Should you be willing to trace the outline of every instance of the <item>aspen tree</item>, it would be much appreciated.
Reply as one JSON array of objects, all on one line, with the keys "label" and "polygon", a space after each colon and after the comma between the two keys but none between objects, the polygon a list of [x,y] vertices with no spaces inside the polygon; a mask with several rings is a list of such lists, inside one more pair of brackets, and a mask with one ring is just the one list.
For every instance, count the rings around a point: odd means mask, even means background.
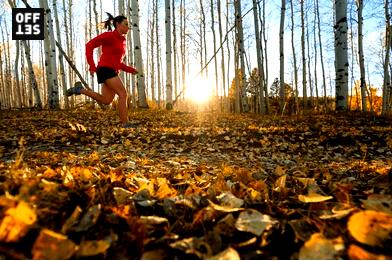
[{"label": "aspen tree", "polygon": [[348,58],[347,50],[348,52],[347,41],[347,0],[335,0],[335,14],[336,18],[335,31],[335,70],[336,78],[335,82],[336,94],[336,110],[340,111],[348,109]]},{"label": "aspen tree", "polygon": [[166,109],[170,110],[173,108],[172,85],[172,64],[171,37],[171,19],[170,0],[165,0],[165,21],[166,43]]},{"label": "aspen tree", "polygon": [[160,58],[160,54],[159,35],[159,28],[158,9],[158,0],[156,0],[155,3],[155,25],[156,23],[155,34],[156,39],[155,41],[156,45],[156,49],[157,55],[156,54],[157,62],[157,80],[158,100],[158,106],[160,109],[162,96],[161,81],[161,70],[160,65],[161,67]]},{"label": "aspen tree", "polygon": [[318,39],[320,54],[320,60],[322,72],[323,84],[324,98],[324,102],[325,110],[327,110],[327,97],[326,82],[325,71],[324,62],[323,51],[321,35],[321,26],[320,17],[319,4],[319,0],[315,0],[316,4],[317,23],[318,31]]},{"label": "aspen tree", "polygon": [[155,25],[155,16],[156,8],[155,10],[155,5],[153,2],[152,9],[151,21],[150,32],[150,43],[151,59],[150,68],[151,66],[150,73],[150,79],[151,97],[152,101],[156,103],[156,99],[155,82],[155,48],[154,35],[156,23]]},{"label": "aspen tree", "polygon": [[[241,86],[245,83],[246,76],[245,78],[245,63],[244,56],[245,52],[244,45],[243,28],[242,17],[241,4],[241,0],[235,0],[234,3],[236,15],[235,14],[236,24],[237,34],[236,36],[238,48],[238,54],[240,62],[241,73],[241,77],[240,84],[238,92],[240,100],[240,104],[241,106],[240,111],[236,111],[239,112],[244,112],[248,110],[248,105],[246,97],[245,86]],[[238,72],[237,75],[238,77]]]},{"label": "aspen tree", "polygon": [[391,94],[392,90],[391,77],[389,70],[390,62],[390,54],[392,50],[392,35],[391,20],[391,16],[389,8],[389,0],[385,0],[384,6],[385,14],[385,23],[386,28],[385,33],[385,58],[383,66],[384,76],[383,80],[382,103],[382,114],[385,115],[389,113],[390,113]]},{"label": "aspen tree", "polygon": [[176,23],[175,0],[172,0],[172,24],[173,44],[173,49],[172,47],[173,53],[173,68],[174,68],[173,72],[173,76],[174,82],[173,80],[174,97],[177,97],[178,93],[178,79],[177,70],[178,72],[177,63],[177,58],[178,60],[177,53],[177,42]]},{"label": "aspen tree", "polygon": [[48,96],[48,105],[50,109],[59,109],[60,106],[59,101],[58,84],[57,75],[56,52],[55,40],[54,35],[53,24],[53,20],[51,14],[51,10],[49,9],[47,0],[39,0],[41,8],[44,8],[45,12],[45,38],[44,42],[45,48],[45,61],[47,78]]},{"label": "aspen tree", "polygon": [[[222,21],[221,6],[221,1],[219,0],[217,0],[218,23],[219,33],[219,42],[221,46],[221,75],[222,84],[221,86],[223,99],[222,97],[223,102],[225,100],[227,96],[226,91],[226,82],[225,63],[225,55],[223,43]],[[221,104],[222,108],[224,108],[223,105],[224,104]]]},{"label": "aspen tree", "polygon": [[298,77],[297,62],[297,58],[295,50],[294,30],[295,29],[294,18],[294,11],[293,0],[288,0],[290,1],[291,17],[291,26],[292,24],[291,33],[291,47],[292,51],[293,63],[294,69],[293,67],[294,77],[294,87],[293,85],[295,92],[294,98],[295,100],[295,109],[297,114],[299,112],[298,93]]},{"label": "aspen tree", "polygon": [[11,64],[10,57],[11,59],[10,52],[10,48],[9,43],[8,34],[6,30],[7,26],[6,22],[4,20],[4,29],[2,23],[1,25],[2,41],[2,45],[4,49],[4,58],[5,62],[4,73],[5,88],[6,92],[5,97],[6,99],[5,104],[7,108],[12,108],[14,107],[13,96],[13,86],[11,76]]},{"label": "aspen tree", "polygon": [[181,65],[181,71],[182,89],[185,88],[186,82],[186,50],[187,52],[186,43],[186,24],[187,26],[186,19],[186,9],[185,4],[186,6],[186,0],[181,0],[180,3],[181,8],[180,23],[180,39]]},{"label": "aspen tree", "polygon": [[260,16],[259,18],[261,25],[262,37],[264,44],[264,58],[265,64],[264,69],[265,67],[264,80],[264,87],[266,106],[266,112],[267,114],[270,110],[269,100],[268,87],[268,71],[269,73],[268,62],[267,39],[266,32],[266,28],[265,24],[266,18],[265,9],[266,11],[265,2],[267,1],[263,1],[262,15],[262,19]]},{"label": "aspen tree", "polygon": [[305,47],[306,49],[305,42],[305,32],[304,5],[304,1],[306,0],[300,0],[301,14],[301,41],[302,61],[302,81],[303,93],[303,97],[304,109],[308,108],[307,107],[307,87],[306,78],[307,74],[306,69],[306,64]]},{"label": "aspen tree", "polygon": [[139,5],[138,0],[132,0],[131,8],[132,10],[132,26],[133,32],[134,50],[135,64],[138,71],[137,79],[138,99],[138,106],[144,108],[148,108],[147,99],[146,101],[145,83],[144,70],[143,66],[142,53],[140,37],[139,18]]},{"label": "aspen tree", "polygon": [[216,42],[215,23],[215,16],[214,12],[215,8],[214,9],[214,4],[213,0],[211,0],[211,7],[210,5],[211,13],[211,27],[213,35],[213,47],[214,59],[215,85],[215,95],[217,99],[219,93],[218,88],[219,85],[218,80],[218,70],[217,66],[216,47]]},{"label": "aspen tree", "polygon": [[[62,85],[63,94],[65,94],[65,93],[67,89],[67,84],[66,80],[64,62],[63,55],[60,51],[59,54],[59,58],[60,74]],[[60,27],[58,15],[57,6],[57,2],[56,0],[52,0],[52,3],[54,12],[56,27],[57,39],[60,44],[62,42],[61,37],[60,31]],[[69,103],[67,98],[64,99],[65,104],[65,108],[68,109],[69,107]]]},{"label": "aspen tree", "polygon": [[358,53],[359,57],[360,75],[360,86],[362,102],[362,111],[365,112],[367,111],[366,96],[366,80],[365,67],[365,63],[363,47],[363,18],[362,14],[363,10],[363,0],[356,0],[357,8],[358,30]]},{"label": "aspen tree", "polygon": [[264,115],[266,111],[264,97],[264,87],[263,83],[264,79],[264,70],[262,64],[262,50],[260,37],[259,30],[258,13],[258,9],[257,0],[253,0],[253,5],[254,23],[255,27],[256,49],[258,69],[257,71],[259,80],[258,85],[259,83],[258,91],[259,95],[258,100],[259,98],[259,106],[260,110],[259,111]]},{"label": "aspen tree", "polygon": [[285,87],[284,72],[285,74],[284,67],[284,25],[286,6],[286,0],[281,0],[281,9],[280,22],[279,39],[279,43],[280,63],[280,86],[279,90],[280,102],[280,112],[282,112],[283,113],[285,101]]}]

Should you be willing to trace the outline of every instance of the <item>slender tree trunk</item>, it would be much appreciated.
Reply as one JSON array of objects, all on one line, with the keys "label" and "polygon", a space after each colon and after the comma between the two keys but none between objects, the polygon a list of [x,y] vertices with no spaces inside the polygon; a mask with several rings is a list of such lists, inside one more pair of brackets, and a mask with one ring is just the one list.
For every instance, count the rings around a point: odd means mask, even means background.
[{"label": "slender tree trunk", "polygon": [[236,17],[237,35],[238,53],[240,60],[241,74],[240,87],[239,91],[241,102],[241,108],[240,112],[243,112],[248,111],[248,104],[247,102],[245,86],[243,86],[246,80],[245,73],[245,61],[244,57],[245,53],[244,43],[243,30],[242,18],[241,5],[241,0],[235,0],[234,5],[235,5]]},{"label": "slender tree trunk", "polygon": [[138,93],[138,106],[144,108],[148,108],[145,89],[145,81],[143,64],[142,57],[142,53],[140,37],[139,20],[139,7],[138,0],[132,0],[132,6],[131,4],[132,14],[133,36],[134,46],[134,50],[135,64],[138,71],[137,79],[138,85],[137,83]]},{"label": "slender tree trunk", "polygon": [[[226,42],[227,54],[227,92],[229,97],[229,92],[231,85],[230,73],[231,57],[231,50],[229,42],[229,38],[228,38]],[[226,1],[226,32],[230,31],[229,30],[229,7],[229,1]],[[237,71],[236,73],[237,68],[235,64],[234,73],[234,77],[237,75]],[[227,103],[224,104],[226,111],[228,108]],[[229,37],[231,36],[229,35],[226,36]],[[226,102],[226,99],[225,100]],[[229,101],[230,103],[230,100]],[[238,107],[239,109],[239,106]]]},{"label": "slender tree trunk", "polygon": [[[63,55],[60,51],[59,54],[59,60],[60,70],[60,74],[62,85],[63,94],[65,94],[65,93],[67,89],[67,84],[66,80],[64,63],[63,59]],[[61,37],[60,31],[60,27],[58,15],[57,6],[57,2],[56,0],[52,0],[52,2],[55,18],[56,27],[57,37],[58,42],[60,43],[62,42]],[[69,107],[68,99],[66,98],[64,99],[65,103],[65,108],[68,109]]]},{"label": "slender tree trunk", "polygon": [[182,89],[184,89],[186,85],[186,54],[187,50],[186,45],[186,18],[186,10],[185,3],[186,5],[186,0],[181,0],[180,4],[181,8],[180,24],[181,30],[181,48],[180,46],[181,52],[181,69],[182,75],[181,73],[182,85]]},{"label": "slender tree trunk", "polygon": [[173,40],[173,65],[174,71],[173,69],[173,74],[174,82],[173,80],[174,97],[177,97],[178,93],[178,76],[177,71],[178,73],[177,57],[178,59],[177,50],[177,44],[176,21],[175,4],[175,0],[172,0],[172,24],[173,30],[172,28]]},{"label": "slender tree trunk", "polygon": [[320,59],[322,72],[323,84],[324,98],[324,102],[325,110],[327,110],[328,103],[327,96],[326,81],[325,72],[324,61],[322,44],[321,33],[321,24],[320,19],[319,4],[319,0],[315,0],[316,2],[316,12],[317,16],[318,34],[318,38],[320,53]]},{"label": "slender tree trunk", "polygon": [[[221,101],[226,101],[225,100],[227,96],[226,91],[226,82],[225,63],[225,56],[223,42],[222,22],[221,7],[221,1],[219,0],[217,0],[218,18],[219,36],[219,40],[221,47],[221,75],[222,83],[221,87],[222,91],[222,97]],[[223,102],[221,102],[221,107],[223,111],[224,107]]]},{"label": "slender tree trunk", "polygon": [[155,17],[156,25],[156,33],[155,35],[156,39],[157,63],[157,79],[158,97],[158,105],[159,109],[161,107],[162,91],[161,86],[162,88],[161,81],[161,75],[160,64],[161,66],[160,59],[160,55],[159,36],[159,28],[158,9],[158,1],[156,1],[155,4],[155,11],[156,19]]},{"label": "slender tree trunk", "polygon": [[172,102],[173,104],[173,100],[172,93],[173,95],[172,84],[172,61],[171,40],[171,13],[170,0],[165,0],[165,20],[166,42],[166,109],[167,109],[171,110],[173,107]]},{"label": "slender tree trunk", "polygon": [[214,4],[214,0],[212,0],[210,1],[211,19],[211,28],[213,36],[213,44],[214,62],[214,73],[215,83],[215,87],[214,92],[215,90],[216,101],[218,101],[219,90],[218,73],[216,50],[216,42],[215,23],[215,17],[214,10],[215,12]]},{"label": "slender tree trunk", "polygon": [[366,96],[366,84],[365,65],[363,47],[363,34],[362,30],[363,24],[363,18],[362,14],[363,8],[363,0],[358,0],[356,1],[358,10],[357,12],[358,16],[358,53],[359,57],[360,73],[360,84],[362,103],[362,111],[365,112],[367,111]]},{"label": "slender tree trunk", "polygon": [[265,12],[266,8],[266,1],[263,1],[262,16],[262,20],[260,16],[260,19],[259,19],[261,23],[262,33],[262,37],[264,44],[264,54],[265,66],[265,70],[264,77],[265,75],[264,84],[265,97],[266,105],[266,113],[269,113],[270,109],[269,101],[268,86],[268,79],[269,81],[268,75],[269,71],[268,64],[267,38],[266,33],[266,25],[265,27],[266,16]]},{"label": "slender tree trunk", "polygon": [[150,74],[150,79],[151,97],[153,103],[154,103],[158,102],[156,101],[155,90],[155,44],[154,39],[156,23],[155,19],[156,15],[156,12],[155,5],[153,2],[153,7],[151,18],[150,39],[151,61],[150,67],[151,65]]},{"label": "slender tree trunk", "polygon": [[[318,82],[318,55],[316,35],[317,18],[317,14],[318,13],[314,12],[313,31],[313,40],[314,56],[313,54],[314,60],[314,88],[316,97],[316,109],[318,110],[319,105],[319,101]],[[318,0],[314,0],[316,1]]]},{"label": "slender tree trunk", "polygon": [[389,0],[385,0],[385,6],[384,4],[385,14],[386,27],[385,40],[385,58],[383,67],[384,71],[383,88],[382,101],[383,99],[382,108],[382,114],[385,115],[389,113],[390,113],[390,106],[391,100],[390,102],[391,94],[392,90],[391,77],[389,70],[390,60],[390,54],[392,50],[392,35],[391,20],[391,16],[389,8]]},{"label": "slender tree trunk", "polygon": [[291,16],[291,22],[292,26],[291,33],[291,46],[292,50],[293,62],[294,70],[293,68],[294,76],[294,85],[295,93],[294,97],[295,101],[295,108],[297,114],[299,112],[298,93],[298,76],[297,63],[297,59],[295,50],[294,31],[295,27],[294,20],[294,11],[293,2],[294,1],[290,0]]},{"label": "slender tree trunk", "polygon": [[47,0],[40,0],[40,6],[45,9],[45,14],[46,12],[45,19],[46,23],[45,30],[45,34],[46,36],[44,41],[45,47],[45,51],[46,63],[45,61],[47,77],[48,95],[48,105],[50,109],[59,109],[60,106],[59,101],[58,83],[57,76],[56,51],[52,17],[51,10],[49,9]]},{"label": "slender tree trunk", "polygon": [[284,67],[284,25],[286,6],[286,0],[281,0],[281,10],[280,23],[279,38],[279,42],[280,62],[280,86],[279,90],[280,100],[280,112],[283,113],[284,106],[285,102],[285,85],[284,72],[285,74]]},{"label": "slender tree trunk", "polygon": [[253,0],[253,7],[254,21],[255,29],[256,47],[257,57],[258,71],[257,69],[258,77],[258,88],[260,112],[263,114],[266,112],[264,96],[264,83],[263,85],[264,77],[264,71],[262,57],[262,51],[260,35],[258,17],[258,9],[257,0]]},{"label": "slender tree trunk", "polygon": [[204,73],[205,77],[208,77],[208,66],[204,66],[207,64],[207,50],[206,31],[206,16],[205,14],[203,0],[200,0],[201,18],[201,26],[202,24],[200,31],[201,29],[201,54],[203,57],[203,61],[201,68],[202,70],[204,67]]},{"label": "slender tree trunk", "polygon": [[305,30],[304,11],[304,0],[300,0],[301,10],[301,40],[302,60],[302,78],[303,94],[303,98],[304,108],[306,111],[307,105],[307,87],[306,78],[307,74],[306,69],[306,64],[305,47],[306,49],[305,42]]},{"label": "slender tree trunk", "polygon": [[340,111],[348,109],[348,57],[347,50],[348,52],[347,41],[347,0],[335,0],[336,23],[335,28],[335,56],[336,90],[336,110]]},{"label": "slender tree trunk", "polygon": [[310,68],[311,63],[310,46],[309,39],[310,37],[309,30],[308,13],[305,14],[306,26],[306,40],[307,58],[308,58],[307,61],[308,71],[307,69],[308,75],[309,84],[310,96],[310,100],[311,108],[313,108],[314,104],[314,91],[311,72],[311,66]]}]

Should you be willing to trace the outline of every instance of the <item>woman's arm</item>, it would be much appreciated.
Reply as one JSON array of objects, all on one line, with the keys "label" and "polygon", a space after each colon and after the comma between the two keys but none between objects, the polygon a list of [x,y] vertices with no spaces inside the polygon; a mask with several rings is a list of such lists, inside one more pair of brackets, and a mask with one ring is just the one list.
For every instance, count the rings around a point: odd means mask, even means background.
[{"label": "woman's arm", "polygon": [[96,70],[96,66],[93,57],[93,53],[94,49],[102,45],[110,36],[109,32],[105,32],[97,36],[86,43],[85,50],[87,60],[87,64],[88,62],[90,68],[89,69],[90,72],[95,72]]}]

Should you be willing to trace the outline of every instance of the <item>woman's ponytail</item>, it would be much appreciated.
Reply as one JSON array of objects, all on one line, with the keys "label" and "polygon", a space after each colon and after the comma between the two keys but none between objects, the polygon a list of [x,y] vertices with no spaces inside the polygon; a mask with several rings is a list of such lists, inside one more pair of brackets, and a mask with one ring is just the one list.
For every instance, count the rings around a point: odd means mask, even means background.
[{"label": "woman's ponytail", "polygon": [[114,19],[114,18],[110,13],[106,12],[107,16],[108,14],[108,18],[105,22],[104,20],[104,29],[105,27],[108,31],[112,31],[112,22]]}]

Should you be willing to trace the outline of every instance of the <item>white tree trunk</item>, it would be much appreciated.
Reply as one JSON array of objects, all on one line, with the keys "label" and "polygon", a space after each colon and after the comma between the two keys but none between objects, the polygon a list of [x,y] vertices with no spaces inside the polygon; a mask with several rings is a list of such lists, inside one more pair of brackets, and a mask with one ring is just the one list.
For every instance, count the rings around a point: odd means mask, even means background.
[{"label": "white tree trunk", "polygon": [[44,8],[45,12],[45,38],[44,42],[45,48],[45,61],[47,78],[48,92],[48,105],[50,109],[59,109],[59,102],[58,83],[57,76],[56,53],[56,48],[54,35],[53,24],[53,20],[51,14],[51,10],[49,9],[47,0],[40,0],[40,4],[41,8]]},{"label": "white tree trunk", "polygon": [[244,112],[248,111],[248,105],[246,96],[246,92],[244,84],[246,79],[245,74],[245,61],[244,56],[245,52],[244,43],[243,30],[242,17],[241,4],[241,0],[235,0],[234,4],[236,13],[236,21],[237,33],[238,55],[239,55],[241,72],[241,77],[239,85],[239,92],[241,105],[240,112]]},{"label": "white tree trunk", "polygon": [[[67,84],[66,80],[64,62],[63,55],[60,51],[59,54],[59,58],[60,74],[62,85],[63,94],[65,94],[65,93],[67,89]],[[57,6],[57,2],[56,0],[52,0],[52,2],[55,18],[56,27],[57,39],[59,43],[63,42],[61,40],[60,27],[58,15]],[[65,108],[68,109],[69,107],[68,99],[66,97],[64,100],[65,104]]]},{"label": "white tree trunk", "polygon": [[304,0],[302,0],[300,1],[301,9],[301,42],[302,62],[302,77],[303,97],[303,101],[304,107],[306,110],[307,106],[307,89],[306,74],[307,76],[306,69],[306,65],[305,46],[305,33],[304,8]]},{"label": "white tree trunk", "polygon": [[280,86],[279,90],[280,100],[280,112],[284,113],[283,112],[285,100],[285,89],[284,68],[284,25],[286,6],[286,0],[281,0],[281,11],[280,22],[279,41],[280,61]]},{"label": "white tree trunk", "polygon": [[294,94],[295,102],[295,106],[296,112],[297,114],[299,110],[298,97],[298,79],[297,62],[297,58],[295,50],[294,31],[295,26],[294,21],[294,12],[293,1],[290,1],[291,13],[291,22],[292,26],[291,31],[291,43],[293,60],[294,72],[294,85],[293,87],[295,91],[295,96]]},{"label": "white tree trunk", "polygon": [[362,14],[363,8],[363,0],[358,0],[356,1],[358,10],[357,12],[358,18],[358,52],[359,56],[360,74],[360,84],[362,103],[362,111],[365,112],[367,111],[366,96],[366,82],[365,67],[365,63],[363,47],[363,35],[362,31],[363,23],[363,18]]},{"label": "white tree trunk", "polygon": [[258,13],[258,9],[257,0],[253,0],[253,11],[254,17],[255,33],[256,43],[257,61],[258,67],[259,89],[258,87],[259,93],[259,101],[260,111],[263,115],[266,112],[264,96],[264,83],[263,85],[264,77],[264,69],[262,65],[263,61],[262,60],[262,50],[259,30]]},{"label": "white tree trunk", "polygon": [[382,107],[382,114],[385,115],[389,113],[390,113],[391,94],[392,90],[391,77],[389,70],[390,60],[390,53],[392,50],[392,33],[391,20],[391,16],[389,8],[389,0],[385,0],[385,6],[384,4],[386,22],[385,45],[385,58],[383,67],[384,71],[383,92],[382,96],[383,100]]},{"label": "white tree trunk", "polygon": [[141,43],[140,39],[139,18],[139,7],[138,0],[132,0],[132,6],[131,4],[132,14],[133,39],[134,43],[134,55],[136,68],[138,71],[137,79],[138,97],[138,106],[144,108],[148,108],[146,97],[145,88],[145,80],[143,64],[142,55]]},{"label": "white tree trunk", "polygon": [[335,0],[335,12],[336,16],[335,33],[335,69],[336,77],[335,81],[336,95],[336,110],[348,110],[348,60],[347,27],[347,0]]},{"label": "white tree trunk", "polygon": [[173,100],[172,93],[172,64],[171,37],[171,15],[170,0],[165,0],[165,26],[166,38],[165,36],[166,42],[166,109],[173,109],[172,104]]}]

